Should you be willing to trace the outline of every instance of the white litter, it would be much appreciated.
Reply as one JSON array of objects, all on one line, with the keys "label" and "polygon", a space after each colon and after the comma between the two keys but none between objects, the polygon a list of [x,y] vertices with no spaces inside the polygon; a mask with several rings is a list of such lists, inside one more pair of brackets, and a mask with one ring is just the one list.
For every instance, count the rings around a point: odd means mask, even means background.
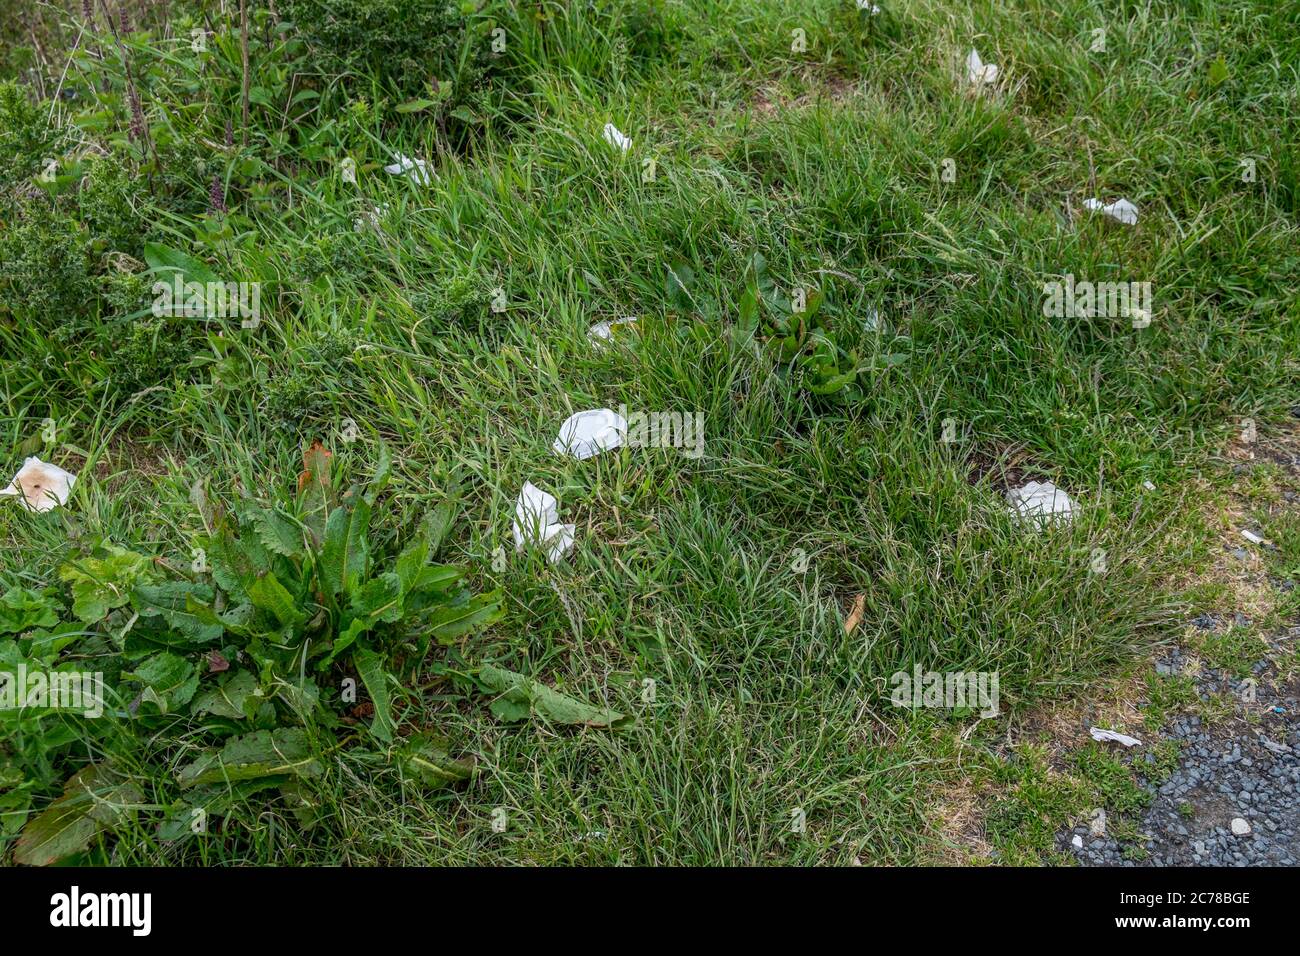
[{"label": "white litter", "polygon": [[517,551],[521,551],[528,545],[544,547],[549,563],[557,563],[574,545],[575,528],[574,524],[564,524],[559,521],[557,500],[551,495],[539,489],[530,482],[525,482],[516,503],[515,517],[512,528]]},{"label": "white litter", "polygon": [[569,454],[581,460],[589,458],[601,452],[619,447],[622,443],[627,430],[627,424],[619,414],[608,409],[596,409],[576,413],[568,418],[561,427],[559,436],[553,444],[553,450],[559,454]]},{"label": "white litter", "polygon": [[1231,830],[1234,835],[1242,836],[1251,834],[1251,827],[1248,821],[1243,818],[1238,817],[1231,820]]},{"label": "white litter", "polygon": [[1265,543],[1265,539],[1248,530],[1241,530],[1240,535],[1250,543],[1258,545],[1262,545]]},{"label": "white litter", "polygon": [[1025,518],[1042,530],[1057,522],[1063,523],[1068,522],[1077,506],[1067,494],[1050,482],[1041,482],[1031,481],[1020,487],[1007,492],[1007,497],[1010,505],[1021,517]]},{"label": "white litter", "polygon": [[428,163],[422,159],[409,157],[397,153],[397,163],[384,166],[385,172],[394,175],[404,175],[422,185],[428,185],[432,180],[432,172]]},{"label": "white litter", "polygon": [[1090,727],[1090,733],[1093,739],[1100,742],[1109,741],[1113,741],[1121,744],[1126,747],[1141,746],[1141,741],[1135,738],[1113,731],[1094,727]]},{"label": "white litter", "polygon": [[588,331],[588,338],[594,345],[613,339],[614,335],[614,329],[621,326],[635,325],[638,320],[634,315],[614,320],[604,320],[591,325]]},{"label": "white litter", "polygon": [[870,15],[874,16],[879,14],[882,12],[880,8],[869,0],[857,0],[856,5],[859,10],[868,11]]},{"label": "white litter", "polygon": [[1082,849],[1084,846],[1084,844],[1082,836],[1075,834],[1071,841],[1072,845],[1077,849]]},{"label": "white litter", "polygon": [[626,136],[611,123],[607,123],[604,128],[603,133],[605,139],[612,147],[616,148],[625,153],[630,149],[632,144],[630,138]]},{"label": "white litter", "polygon": [[76,476],[57,466],[43,462],[36,456],[26,458],[21,468],[7,487],[0,491],[0,496],[14,496],[25,509],[32,512],[47,512],[66,503],[76,480]]},{"label": "white litter", "polygon": [[998,66],[994,64],[985,64],[976,50],[972,49],[968,55],[966,63],[968,72],[968,77],[971,84],[977,87],[995,83],[999,72]]},{"label": "white litter", "polygon": [[1156,491],[1156,486],[1149,480],[1145,480],[1142,487],[1148,491]]},{"label": "white litter", "polygon": [[1122,198],[1109,204],[1103,204],[1099,199],[1091,198],[1083,201],[1084,208],[1096,212],[1101,212],[1122,223],[1129,225],[1135,225],[1138,220],[1138,208],[1126,199]]}]

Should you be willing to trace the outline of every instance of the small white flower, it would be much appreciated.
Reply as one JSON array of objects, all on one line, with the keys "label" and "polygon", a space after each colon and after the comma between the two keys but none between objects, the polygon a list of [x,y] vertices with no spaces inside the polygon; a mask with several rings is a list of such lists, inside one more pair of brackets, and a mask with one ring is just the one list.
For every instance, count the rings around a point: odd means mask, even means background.
[{"label": "small white flower", "polygon": [[985,64],[976,50],[971,48],[966,61],[969,81],[972,85],[978,88],[984,85],[990,85],[996,82],[999,70],[998,66],[994,64]]},{"label": "small white flower", "polygon": [[630,138],[626,136],[611,123],[607,123],[604,128],[603,133],[605,140],[613,147],[618,149],[624,153],[628,152],[632,144]]},{"label": "small white flower", "polygon": [[429,185],[432,180],[432,172],[430,166],[425,160],[417,158],[411,158],[399,153],[397,157],[397,162],[384,167],[385,171],[391,175],[404,175],[421,185]]},{"label": "small white flower", "polygon": [[354,219],[354,231],[360,233],[367,229],[380,230],[382,218],[386,216],[390,206],[386,203],[377,206],[373,205],[360,216]]},{"label": "small white flower", "polygon": [[1099,199],[1092,198],[1084,200],[1083,207],[1091,211],[1101,212],[1122,223],[1129,225],[1135,225],[1138,220],[1138,208],[1126,199],[1121,198],[1110,204],[1103,204]]},{"label": "small white flower", "polygon": [[568,418],[561,427],[559,436],[553,444],[553,450],[558,454],[570,454],[582,461],[604,451],[620,447],[627,429],[626,422],[619,414],[609,409],[596,409],[576,413]]},{"label": "small white flower", "polygon": [[13,496],[18,498],[21,505],[28,511],[45,512],[65,504],[71,492],[76,476],[57,466],[42,462],[38,457],[28,457],[7,488],[0,490],[0,496]]},{"label": "small white flower", "polygon": [[856,0],[856,5],[859,10],[868,11],[870,15],[875,16],[882,12],[880,8],[869,0]]},{"label": "small white flower", "polygon": [[563,524],[559,521],[557,500],[551,495],[540,490],[530,482],[525,482],[516,504],[515,517],[512,528],[517,551],[522,551],[527,544],[544,547],[549,563],[556,563],[573,547],[575,538],[575,525]]}]

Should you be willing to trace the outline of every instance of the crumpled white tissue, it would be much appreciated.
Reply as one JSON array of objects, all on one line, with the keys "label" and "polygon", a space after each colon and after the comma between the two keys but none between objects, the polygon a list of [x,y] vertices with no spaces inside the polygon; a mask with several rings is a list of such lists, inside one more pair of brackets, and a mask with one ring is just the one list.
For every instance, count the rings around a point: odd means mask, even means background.
[{"label": "crumpled white tissue", "polygon": [[561,427],[559,435],[553,445],[553,450],[559,454],[570,454],[582,461],[601,452],[619,447],[622,443],[627,430],[626,421],[617,413],[609,409],[595,409],[578,412],[568,418]]},{"label": "crumpled white tissue", "polygon": [[1135,225],[1138,220],[1138,208],[1126,199],[1122,198],[1108,204],[1103,204],[1099,199],[1091,198],[1083,201],[1084,208],[1094,212],[1101,212],[1122,223],[1129,225]]},{"label": "crumpled white tissue", "polygon": [[34,512],[47,512],[66,503],[76,480],[76,476],[57,466],[42,462],[37,456],[27,457],[9,486],[0,491],[0,496],[15,496],[26,510]]},{"label": "crumpled white tissue", "polygon": [[560,523],[557,499],[526,481],[517,499],[514,522],[512,528],[517,551],[521,551],[530,544],[544,548],[549,563],[556,563],[574,546],[575,525]]},{"label": "crumpled white tissue", "polygon": [[1077,506],[1067,494],[1049,481],[1043,482],[1031,481],[1018,488],[1008,490],[1007,497],[1010,505],[1020,516],[1028,519],[1042,529],[1056,522],[1068,522]]},{"label": "crumpled white tissue", "polygon": [[411,158],[399,153],[397,157],[397,162],[384,166],[385,172],[394,175],[405,175],[421,185],[428,185],[432,180],[432,172],[430,166],[425,160],[418,158]]},{"label": "crumpled white tissue", "polygon": [[616,148],[625,153],[630,149],[632,144],[630,138],[626,136],[611,123],[607,123],[604,128],[603,133],[605,139],[611,146]]},{"label": "crumpled white tissue", "polygon": [[1094,727],[1090,727],[1090,733],[1093,739],[1100,742],[1107,741],[1112,741],[1117,742],[1126,747],[1138,746],[1141,745],[1141,741],[1135,738],[1113,731]]},{"label": "crumpled white tissue", "polygon": [[635,325],[638,320],[634,315],[614,320],[604,320],[591,325],[588,331],[588,338],[594,345],[614,338],[614,328],[622,326]]},{"label": "crumpled white tissue", "polygon": [[971,48],[966,61],[969,81],[972,85],[978,87],[996,82],[999,70],[998,66],[994,64],[985,64],[976,50]]}]

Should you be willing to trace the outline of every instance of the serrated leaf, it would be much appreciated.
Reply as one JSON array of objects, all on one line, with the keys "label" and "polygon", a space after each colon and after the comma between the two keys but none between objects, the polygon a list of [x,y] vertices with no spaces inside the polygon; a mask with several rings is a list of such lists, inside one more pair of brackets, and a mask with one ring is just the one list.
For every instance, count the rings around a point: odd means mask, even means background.
[{"label": "serrated leaf", "polygon": [[262,543],[268,551],[290,558],[300,557],[304,552],[303,531],[293,520],[273,509],[259,509],[252,510],[249,516],[250,522]]},{"label": "serrated leaf", "polygon": [[250,603],[258,609],[272,614],[281,625],[286,627],[298,625],[306,620],[306,613],[296,605],[292,596],[273,573],[268,572],[257,577],[249,587],[247,592]]}]

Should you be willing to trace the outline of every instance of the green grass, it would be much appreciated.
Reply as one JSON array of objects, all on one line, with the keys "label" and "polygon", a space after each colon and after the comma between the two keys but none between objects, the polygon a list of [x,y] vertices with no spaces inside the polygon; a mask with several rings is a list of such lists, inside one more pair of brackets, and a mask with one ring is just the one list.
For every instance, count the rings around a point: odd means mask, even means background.
[{"label": "green grass", "polygon": [[[465,513],[447,545],[480,590],[503,589],[506,618],[454,649],[462,661],[499,660],[578,697],[638,717],[626,732],[501,723],[429,660],[426,679],[403,689],[408,720],[438,729],[480,765],[472,783],[432,793],[410,785],[367,744],[331,752],[311,792],[312,824],[254,798],[205,837],[160,843],[149,812],[99,851],[114,862],[791,864],[927,862],[944,850],[932,812],[937,793],[964,774],[946,737],[962,726],[889,705],[888,676],[898,669],[998,671],[1004,712],[1079,693],[1176,629],[1181,598],[1160,583],[1195,556],[1174,532],[1190,520],[1186,487],[1244,415],[1276,428],[1297,393],[1297,4],[1065,2],[891,3],[871,22],[846,3],[713,0],[698,3],[488,4],[470,23],[507,29],[508,49],[470,132],[397,110],[374,75],[308,82],[318,94],[287,115],[293,62],[260,13],[254,20],[252,123],[240,124],[238,29],[216,39],[200,75],[182,33],[129,39],[161,165],[126,139],[121,65],[75,60],[65,85],[108,107],[107,126],[83,131],[142,175],[141,236],[193,253],[221,276],[263,282],[262,326],[203,332],[143,390],[118,385],[124,313],[92,298],[77,317],[0,310],[0,446],[8,469],[33,452],[81,474],[69,507],[43,516],[0,506],[0,584],[45,585],[75,543],[102,537],[187,563],[201,524],[188,491],[202,477],[213,500],[290,492],[306,444],[319,438],[363,474],[383,441],[394,454],[394,477],[375,514],[382,535],[401,535],[455,473],[465,482]],[[811,395],[799,373],[736,332],[746,267],[759,252],[779,289],[822,288],[822,316],[846,351],[906,353],[906,362],[864,375],[851,401]],[[619,406],[703,413],[704,457],[630,448],[578,463],[550,451],[561,422],[576,409]],[[1153,324],[1043,316],[1042,282],[1065,275],[1154,285]],[[514,551],[509,522],[524,480],[555,494],[578,542],[561,565]],[[1049,790],[992,811],[987,829],[1009,862],[1041,859],[1053,820],[1080,808]],[[1009,518],[1001,496],[1019,478],[1051,478],[1083,506],[1069,529],[1035,536]],[[957,64],[972,44],[1004,73],[998,92],[974,97],[958,82]],[[639,314],[639,334],[597,351],[585,339],[590,322]],[[428,188],[382,173],[393,151],[431,159],[438,178]],[[1090,196],[1134,200],[1142,217],[1133,229],[1081,212]],[[690,306],[670,296],[665,277],[681,262],[694,272]],[[222,178],[229,216],[205,215],[211,176]],[[600,139],[609,121],[634,140],[624,159]],[[353,230],[368,203],[389,205],[380,230]],[[158,775],[145,803],[170,804],[171,782]],[[859,593],[865,614],[850,636],[843,622]],[[343,156],[357,160],[356,187],[338,175]],[[1106,27],[1106,53],[1089,52],[1093,27]],[[1295,527],[1271,529],[1295,558]],[[1107,551],[1107,573],[1088,572],[1095,548]],[[790,52],[793,29],[806,30],[808,52]],[[1241,182],[1241,159],[1256,160],[1257,180]],[[939,179],[943,159],[955,160],[956,182]],[[54,443],[39,438],[44,418],[58,424]],[[947,417],[959,440],[939,441]]]}]

